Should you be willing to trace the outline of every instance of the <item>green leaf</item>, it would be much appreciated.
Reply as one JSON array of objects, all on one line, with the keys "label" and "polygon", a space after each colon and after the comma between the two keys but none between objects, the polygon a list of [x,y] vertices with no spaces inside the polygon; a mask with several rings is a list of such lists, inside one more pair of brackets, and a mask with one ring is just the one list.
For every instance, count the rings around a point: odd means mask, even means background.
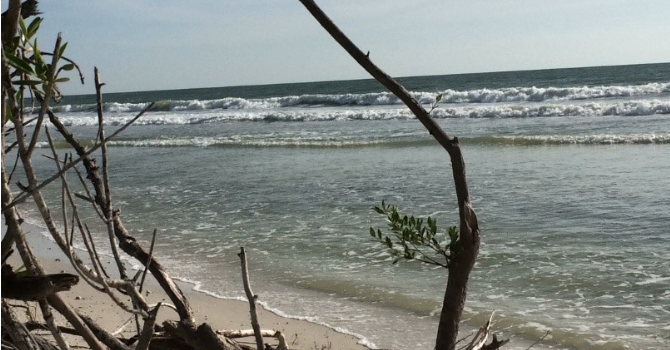
[{"label": "green leaf", "polygon": [[47,65],[43,64],[36,64],[35,67],[35,74],[40,77],[45,78],[45,74],[48,70]]},{"label": "green leaf", "polygon": [[61,77],[63,78],[59,78],[54,81],[56,83],[60,83],[67,82],[71,79],[67,77]]},{"label": "green leaf", "polygon": [[17,57],[7,53],[6,52],[5,56],[9,64],[13,67],[22,72],[26,74],[33,75],[34,75],[34,72],[31,66],[25,61]]},{"label": "green leaf", "polygon": [[28,36],[27,34],[28,32],[24,22],[23,18],[20,17],[19,20],[19,26],[22,34],[26,36]]},{"label": "green leaf", "polygon": [[439,103],[442,99],[443,98],[443,94],[438,94],[435,99],[435,104]]},{"label": "green leaf", "polygon": [[385,240],[385,242],[388,248],[391,249],[393,245],[391,239],[387,236]]},{"label": "green leaf", "polygon": [[377,213],[381,214],[385,214],[385,212],[380,208],[376,206],[375,205],[374,209]]},{"label": "green leaf", "polygon": [[376,233],[374,229],[375,228],[370,227],[370,234],[372,237],[376,237]]},{"label": "green leaf", "polygon": [[[59,56],[60,57],[62,57],[66,48],[68,44],[67,42],[65,43],[60,47]],[[73,66],[74,68],[74,65]]]},{"label": "green leaf", "polygon": [[35,39],[33,46],[33,52],[36,65],[44,65],[45,63],[42,57],[40,49],[38,47],[37,43],[37,39]]},{"label": "green leaf", "polygon": [[75,67],[75,65],[71,63],[69,64],[67,64],[61,67],[60,69],[66,71],[70,71],[74,69]]},{"label": "green leaf", "polygon": [[30,24],[28,27],[26,32],[25,32],[27,37],[30,38],[34,36],[39,28],[42,21],[42,17],[36,17]]}]

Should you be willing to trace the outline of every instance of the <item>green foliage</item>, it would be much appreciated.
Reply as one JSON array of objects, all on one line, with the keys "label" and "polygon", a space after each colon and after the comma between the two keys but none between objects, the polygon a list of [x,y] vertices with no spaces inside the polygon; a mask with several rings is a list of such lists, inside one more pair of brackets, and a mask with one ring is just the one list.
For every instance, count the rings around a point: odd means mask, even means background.
[{"label": "green foliage", "polygon": [[[70,63],[60,64],[60,63],[68,43],[58,44],[53,53],[41,51],[36,37],[43,19],[37,16],[27,26],[23,19],[19,19],[19,32],[15,38],[4,44],[3,51],[4,59],[12,70],[11,72],[12,84],[17,86],[17,100],[25,98],[24,93],[26,89],[30,95],[43,99],[49,98],[58,103],[62,96],[56,84],[69,81],[68,77],[58,77],[62,71],[70,71],[77,67],[74,63],[66,59]],[[50,59],[46,60],[44,56],[50,56]]]},{"label": "green foliage", "polygon": [[449,227],[444,234],[438,231],[437,220],[430,217],[425,219],[401,214],[395,205],[386,205],[383,200],[380,207],[375,205],[374,210],[380,214],[386,216],[388,226],[390,231],[389,235],[384,234],[381,229],[370,228],[370,235],[384,245],[396,259],[392,263],[397,263],[400,259],[417,261],[448,268],[451,261],[460,251],[461,246],[457,227]]}]

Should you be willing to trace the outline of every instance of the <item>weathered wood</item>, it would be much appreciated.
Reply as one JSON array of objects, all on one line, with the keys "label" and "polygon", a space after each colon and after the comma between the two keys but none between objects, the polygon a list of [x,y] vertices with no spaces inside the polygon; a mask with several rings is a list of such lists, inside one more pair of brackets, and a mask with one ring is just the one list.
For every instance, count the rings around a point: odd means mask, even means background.
[{"label": "weathered wood", "polygon": [[39,346],[32,335],[18,319],[14,314],[8,304],[2,299],[2,307],[1,311],[3,335],[7,334],[15,346],[20,350],[39,350]]},{"label": "weathered wood", "polygon": [[[284,334],[280,331],[272,330],[264,329],[266,330],[260,329],[259,334],[263,337],[272,337],[277,339],[278,343],[276,350],[288,350],[288,346],[285,339]],[[255,336],[256,332],[252,329],[247,329],[245,330],[236,330],[216,331],[216,333],[232,339],[250,337]]]},{"label": "weathered wood", "polygon": [[66,273],[36,276],[34,275],[17,275],[12,271],[12,267],[6,264],[2,266],[2,298],[29,301],[38,301],[58,292],[70,290],[73,285],[77,284],[79,280],[79,276]]},{"label": "weathered wood", "polygon": [[84,322],[93,333],[97,339],[110,349],[113,350],[132,350],[131,348],[112,335],[106,331],[95,322],[89,317],[80,313],[78,315]]},{"label": "weathered wood", "polygon": [[249,303],[251,323],[253,330],[257,348],[257,350],[264,350],[263,339],[260,331],[260,327],[256,310],[256,303],[257,295],[253,294],[250,284],[247,264],[246,253],[244,247],[241,247],[238,255],[241,261],[242,274],[244,290]]},{"label": "weathered wood", "polygon": [[102,165],[102,186],[104,193],[103,199],[106,204],[100,208],[104,208],[103,213],[105,217],[105,222],[108,232],[108,236],[110,243],[110,248],[118,269],[121,279],[127,279],[125,268],[119,254],[115,239],[112,216],[113,216],[113,210],[109,180],[107,141],[105,137],[104,127],[103,112],[102,93],[101,89],[104,84],[100,83],[98,69],[94,66],[94,80],[96,92],[98,123],[98,136],[101,147]]},{"label": "weathered wood", "polygon": [[204,323],[197,327],[185,321],[166,321],[162,323],[167,334],[177,339],[180,339],[193,348],[199,350],[240,350],[240,347],[234,342],[224,337],[219,337],[209,324]]},{"label": "weathered wood", "polygon": [[79,316],[57,293],[48,297],[47,300],[51,306],[55,308],[60,314],[64,316],[77,332],[86,342],[92,350],[103,350],[103,345],[98,340],[95,334]]},{"label": "weathered wood", "polygon": [[144,323],[143,328],[139,335],[138,342],[134,350],[145,350],[149,348],[151,343],[157,314],[162,304],[158,302],[158,305],[148,312],[148,317],[144,318]]},{"label": "weathered wood", "polygon": [[487,344],[486,343],[490,334],[494,313],[492,313],[490,317],[485,326],[481,327],[480,328],[466,348],[466,350],[496,350],[506,344],[509,340],[498,341],[497,336],[493,333],[493,338],[491,343]]}]

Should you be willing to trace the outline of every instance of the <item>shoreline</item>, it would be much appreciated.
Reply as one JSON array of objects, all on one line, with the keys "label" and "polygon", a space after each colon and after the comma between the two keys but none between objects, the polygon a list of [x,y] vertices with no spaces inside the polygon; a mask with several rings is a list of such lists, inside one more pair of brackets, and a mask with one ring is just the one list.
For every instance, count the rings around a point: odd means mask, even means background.
[{"label": "shoreline", "polygon": [[[350,332],[307,320],[281,315],[258,302],[257,312],[261,329],[270,329],[282,332],[290,349],[315,350],[340,349],[345,350],[362,350],[373,349],[374,345],[362,336],[356,336]],[[187,297],[197,323],[208,323],[216,330],[240,330],[251,329],[248,301],[220,297],[211,292],[198,290],[198,284],[172,277]],[[102,327],[111,333],[123,328],[122,334],[129,337],[133,335],[134,322],[127,323],[133,316],[120,309],[108,296],[95,290],[81,279],[70,291],[58,293],[74,308],[89,316]],[[54,242],[40,232],[39,227],[24,223],[24,229],[31,248],[47,273],[55,273],[66,272],[76,274],[67,259]],[[152,276],[148,273],[143,294],[149,304],[170,301]],[[166,320],[178,320],[176,313],[168,307],[162,307],[158,314],[157,325]],[[102,256],[103,264],[110,266],[109,272],[114,279],[114,263],[111,257]],[[16,252],[7,261],[15,268],[21,266],[20,258]],[[69,335],[68,340],[75,344],[85,344],[81,338]],[[255,345],[253,337],[236,339],[241,343]],[[263,338],[264,342],[276,346],[278,341],[273,338]],[[57,319],[60,325],[66,324],[65,320]],[[240,278],[240,289],[243,284]],[[40,312],[35,308],[34,313]]]},{"label": "shoreline", "polygon": [[[282,332],[290,350],[368,350],[381,349],[375,343],[364,336],[341,328],[298,316],[287,315],[283,311],[266,306],[272,300],[259,300],[257,304],[257,312],[261,329],[270,329]],[[201,288],[201,283],[175,276],[171,276],[187,297],[197,324],[208,323],[216,330],[251,330],[251,326],[248,301],[244,297],[234,298],[225,297]],[[122,336],[129,338],[136,334],[130,314],[122,310],[107,296],[95,290],[80,278],[80,282],[69,291],[59,292],[70,306],[90,317],[108,332],[119,332]],[[39,225],[29,222],[24,222],[23,226],[29,245],[47,273],[76,273],[56,244]],[[143,292],[149,305],[159,302],[170,303],[168,298],[151,274],[147,274]],[[512,341],[505,347],[511,350],[525,349],[535,342],[510,334]],[[174,310],[164,306],[159,312],[155,323],[160,324],[166,320],[178,320],[178,316]],[[112,279],[118,274],[112,256],[101,253],[101,260],[109,269]],[[66,335],[66,340],[72,345],[86,348],[89,346],[78,336]],[[137,271],[138,262],[121,252],[127,270]],[[16,251],[7,261],[15,269],[23,265]],[[472,334],[477,330],[477,326],[461,323],[461,331],[463,335]],[[240,343],[254,347],[255,342],[253,337],[235,339]],[[59,313],[54,313],[58,325],[69,324]],[[277,347],[278,341],[274,338],[264,337],[263,342]],[[84,256],[82,250],[75,247],[81,259],[88,260],[88,255]],[[31,303],[33,314],[39,314],[39,309],[35,303]],[[37,334],[47,337],[51,336],[48,331],[37,331]],[[505,338],[505,330],[497,328],[496,333]],[[538,350],[549,350],[542,344],[534,344]],[[19,312],[19,319],[26,321],[28,316]],[[243,288],[240,276],[239,287]],[[5,228],[2,224],[2,232],[4,236]],[[252,275],[252,289],[254,284]]]}]

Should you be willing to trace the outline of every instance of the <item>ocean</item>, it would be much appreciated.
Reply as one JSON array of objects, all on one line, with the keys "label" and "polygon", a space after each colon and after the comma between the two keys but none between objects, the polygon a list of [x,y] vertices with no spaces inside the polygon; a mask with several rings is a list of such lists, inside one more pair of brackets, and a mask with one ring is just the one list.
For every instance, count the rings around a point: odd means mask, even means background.
[{"label": "ocean", "polygon": [[[267,308],[286,316],[311,320],[356,335],[370,347],[401,349],[432,349],[446,280],[446,270],[411,262],[395,263],[383,246],[369,236],[369,227],[386,228],[385,219],[371,209],[383,201],[397,205],[404,214],[435,217],[442,230],[457,224],[457,207],[448,156],[401,103],[372,80],[341,81],[105,94],[104,110],[108,136],[153,100],[155,107],[109,145],[114,204],[131,234],[148,245],[154,228],[158,230],[156,254],[174,276],[197,285],[198,290],[223,298],[243,298],[238,252],[242,245],[248,250],[252,287]],[[482,230],[482,244],[478,262],[472,273],[463,327],[478,328],[495,311],[495,330],[513,341],[506,349],[522,349],[551,332],[535,349],[661,350],[670,347],[670,91],[670,63],[658,64],[399,78],[400,82],[428,109],[441,93],[443,97],[431,114],[449,135],[460,138],[473,202]],[[71,96],[54,109],[74,134],[90,144],[95,141],[96,117],[93,96]],[[40,156],[35,162],[42,177],[53,173],[53,164]],[[60,199],[59,186],[49,186],[56,206]],[[57,144],[61,154],[69,151],[62,141]]]}]

